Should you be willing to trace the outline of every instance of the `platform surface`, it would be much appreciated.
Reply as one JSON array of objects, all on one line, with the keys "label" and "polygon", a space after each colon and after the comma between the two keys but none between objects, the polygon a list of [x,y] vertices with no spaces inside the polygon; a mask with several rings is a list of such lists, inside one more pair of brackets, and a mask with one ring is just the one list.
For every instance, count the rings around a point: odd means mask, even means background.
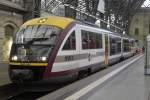
[{"label": "platform surface", "polygon": [[150,100],[150,95],[149,97],[150,91],[150,76],[145,76],[144,73],[144,57],[143,57],[131,65],[126,69],[115,77],[110,81],[106,83],[103,87],[98,87],[90,93],[87,94],[80,98],[80,100]]},{"label": "platform surface", "polygon": [[10,83],[9,77],[8,74],[8,64],[6,63],[0,62],[0,86]]},{"label": "platform surface", "polygon": [[105,69],[87,77],[81,80],[75,82],[62,88],[57,90],[42,97],[37,100],[40,100],[86,100],[148,100],[149,96],[150,86],[150,76],[145,76],[144,73],[144,55],[137,55],[133,57]]}]

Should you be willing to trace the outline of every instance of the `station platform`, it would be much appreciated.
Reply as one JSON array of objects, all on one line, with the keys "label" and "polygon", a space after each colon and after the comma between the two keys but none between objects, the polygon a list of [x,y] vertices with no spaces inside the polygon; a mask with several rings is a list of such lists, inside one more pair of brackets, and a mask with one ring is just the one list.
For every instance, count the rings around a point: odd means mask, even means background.
[{"label": "station platform", "polygon": [[144,73],[144,57],[143,57],[137,61],[126,69],[121,73],[115,77],[110,81],[105,84],[105,86],[101,87],[97,87],[97,89],[93,90],[93,93],[91,94],[85,95],[79,99],[84,100],[150,100],[149,96],[150,86],[150,76],[145,76]]},{"label": "station platform", "polygon": [[95,74],[71,84],[56,91],[40,98],[38,100],[84,100],[150,100],[150,76],[145,76],[144,73],[144,57],[146,57],[142,54],[141,54],[126,60],[118,64],[117,64]]},{"label": "station platform", "polygon": [[0,86],[10,83],[11,83],[10,78],[9,80],[8,69],[8,63],[4,62],[0,62]]}]

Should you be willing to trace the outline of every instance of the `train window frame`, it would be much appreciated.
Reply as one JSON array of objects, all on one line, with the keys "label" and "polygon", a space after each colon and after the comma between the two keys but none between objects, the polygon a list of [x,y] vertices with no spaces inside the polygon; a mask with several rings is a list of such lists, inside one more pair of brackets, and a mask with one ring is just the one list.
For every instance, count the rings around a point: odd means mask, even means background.
[{"label": "train window frame", "polygon": [[81,30],[81,46],[82,50],[86,50],[97,49],[102,49],[103,47],[103,37],[102,33],[94,32],[82,29]]},{"label": "train window frame", "polygon": [[131,46],[130,48],[132,51],[135,45],[135,41],[133,40],[130,41],[130,46]]},{"label": "train window frame", "polygon": [[[125,38],[123,40],[123,52],[130,52],[131,51],[130,46],[130,40]],[[128,44],[127,42],[128,40]],[[126,43],[125,44],[125,42],[126,42]]]},{"label": "train window frame", "polygon": [[[121,52],[121,37],[111,36],[110,34],[109,38],[109,42],[110,50],[109,52],[110,56],[117,55],[115,54],[120,54]],[[119,44],[118,42],[119,40]]]},{"label": "train window frame", "polygon": [[[76,33],[74,29],[72,32],[71,30],[71,32],[65,41],[62,47],[62,51],[69,51],[76,50],[77,49],[76,44]],[[65,48],[64,50],[64,48],[66,44],[69,40],[68,40],[74,33],[74,48],[71,47],[71,49]]]},{"label": "train window frame", "polygon": [[[130,40],[125,38],[124,37],[123,41],[123,52],[131,52],[130,44]],[[128,41],[128,43],[125,43],[124,41]]]}]

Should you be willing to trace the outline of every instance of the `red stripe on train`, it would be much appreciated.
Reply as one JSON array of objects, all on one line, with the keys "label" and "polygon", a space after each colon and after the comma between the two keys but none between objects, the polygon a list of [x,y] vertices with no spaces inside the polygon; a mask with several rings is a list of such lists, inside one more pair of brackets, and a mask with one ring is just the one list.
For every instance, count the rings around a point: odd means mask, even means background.
[{"label": "red stripe on train", "polygon": [[[72,23],[67,26],[68,27],[61,32],[63,33],[60,33],[57,39],[57,44],[56,42],[55,46],[52,51],[49,57],[49,60],[48,65],[45,70],[44,75],[44,77],[51,77],[49,76],[54,75],[54,73],[51,72],[52,68],[53,65],[56,57],[59,49],[63,41],[67,34],[70,30],[75,24],[73,21]],[[58,74],[60,75],[62,73],[67,73],[68,71],[64,72],[61,72],[55,73],[55,75]]]}]

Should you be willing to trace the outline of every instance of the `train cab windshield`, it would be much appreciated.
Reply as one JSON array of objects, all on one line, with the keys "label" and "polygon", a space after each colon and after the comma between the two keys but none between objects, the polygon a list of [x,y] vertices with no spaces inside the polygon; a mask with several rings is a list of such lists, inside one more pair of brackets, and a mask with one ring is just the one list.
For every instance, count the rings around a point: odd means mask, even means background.
[{"label": "train cab windshield", "polygon": [[11,53],[11,59],[9,60],[18,61],[47,61],[48,56],[52,49],[55,44],[55,41],[57,37],[62,30],[63,29],[54,26],[46,25],[30,25],[32,26],[23,27],[20,29],[16,35],[12,48]]}]

